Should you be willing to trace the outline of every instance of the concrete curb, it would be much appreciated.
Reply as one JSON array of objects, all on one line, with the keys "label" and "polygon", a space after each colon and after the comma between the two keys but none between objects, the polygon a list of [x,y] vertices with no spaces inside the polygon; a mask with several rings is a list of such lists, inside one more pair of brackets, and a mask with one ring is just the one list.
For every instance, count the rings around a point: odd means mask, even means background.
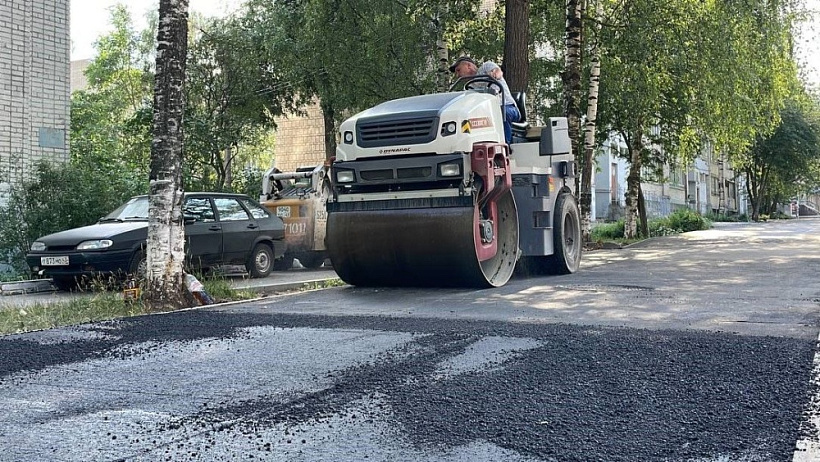
[{"label": "concrete curb", "polygon": [[37,280],[14,281],[0,284],[0,294],[5,295],[16,295],[52,291],[56,290],[52,284],[50,279],[41,279]]}]

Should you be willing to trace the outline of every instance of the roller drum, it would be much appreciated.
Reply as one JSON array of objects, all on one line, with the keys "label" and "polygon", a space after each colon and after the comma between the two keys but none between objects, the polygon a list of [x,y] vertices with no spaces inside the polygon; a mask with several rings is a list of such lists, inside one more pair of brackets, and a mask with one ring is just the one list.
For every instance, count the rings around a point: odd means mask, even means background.
[{"label": "roller drum", "polygon": [[497,199],[498,215],[497,232],[497,252],[489,259],[479,261],[477,246],[482,246],[479,231],[479,211],[477,207],[451,207],[333,212],[329,214],[327,226],[327,247],[335,272],[347,283],[360,286],[404,286],[469,287],[483,288],[503,286],[509,279],[515,266],[518,255],[518,223],[514,199],[510,191]]}]

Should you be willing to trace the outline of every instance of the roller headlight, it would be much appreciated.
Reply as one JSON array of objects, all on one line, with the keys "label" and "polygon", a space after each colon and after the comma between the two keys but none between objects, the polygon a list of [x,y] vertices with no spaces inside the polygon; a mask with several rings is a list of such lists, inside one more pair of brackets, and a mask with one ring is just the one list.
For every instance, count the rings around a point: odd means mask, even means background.
[{"label": "roller headlight", "polygon": [[460,166],[459,164],[450,163],[446,164],[440,164],[440,172],[441,176],[446,177],[453,177],[461,175]]},{"label": "roller headlight", "polygon": [[93,240],[81,242],[77,247],[77,250],[100,250],[105,249],[113,245],[113,241],[106,239],[101,240]]},{"label": "roller headlight", "polygon": [[30,250],[33,251],[42,251],[46,250],[46,245],[42,242],[36,241],[32,243]]},{"label": "roller headlight", "polygon": [[345,131],[343,135],[343,140],[345,144],[352,144],[354,139],[352,131]]},{"label": "roller headlight", "polygon": [[442,126],[441,132],[442,136],[449,136],[455,134],[457,130],[457,126],[456,122],[451,122],[444,123]]},{"label": "roller headlight", "polygon": [[355,176],[353,170],[337,170],[336,175],[336,181],[339,183],[351,183],[355,181]]}]

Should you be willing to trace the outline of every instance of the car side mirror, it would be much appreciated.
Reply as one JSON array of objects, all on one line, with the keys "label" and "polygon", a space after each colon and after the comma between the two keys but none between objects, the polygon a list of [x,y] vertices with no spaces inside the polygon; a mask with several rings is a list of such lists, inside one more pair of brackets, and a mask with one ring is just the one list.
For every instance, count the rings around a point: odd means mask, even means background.
[{"label": "car side mirror", "polygon": [[184,224],[187,225],[195,223],[197,221],[197,217],[193,215],[189,215],[185,214],[186,215],[183,215],[184,220]]}]

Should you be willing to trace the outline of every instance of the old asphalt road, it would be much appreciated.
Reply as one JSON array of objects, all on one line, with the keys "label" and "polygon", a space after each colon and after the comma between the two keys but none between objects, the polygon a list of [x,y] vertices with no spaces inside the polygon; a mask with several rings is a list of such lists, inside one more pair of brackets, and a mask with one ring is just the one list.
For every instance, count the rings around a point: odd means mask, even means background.
[{"label": "old asphalt road", "polygon": [[429,461],[765,461],[820,460],[814,444],[818,440],[815,356],[820,295],[820,219],[732,226],[653,241],[626,249],[588,253],[582,271],[570,276],[516,279],[500,290],[373,289],[342,287],[196,310],[0,338],[0,460],[116,460]]}]

